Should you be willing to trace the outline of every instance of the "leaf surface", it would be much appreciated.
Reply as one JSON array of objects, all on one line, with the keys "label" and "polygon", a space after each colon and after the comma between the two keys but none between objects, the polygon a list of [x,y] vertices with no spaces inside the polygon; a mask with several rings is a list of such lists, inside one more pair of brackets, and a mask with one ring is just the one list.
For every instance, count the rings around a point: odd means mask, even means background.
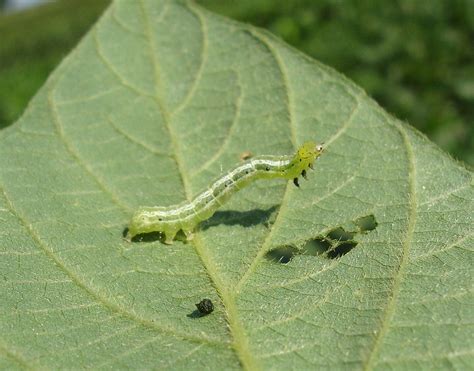
[{"label": "leaf surface", "polygon": [[[96,25],[50,77],[16,125],[0,131],[0,281],[0,368],[164,368],[275,369],[342,368],[361,369],[466,368],[473,362],[472,312],[473,176],[416,131],[385,113],[358,87],[334,71],[297,52],[265,32],[214,15],[192,4],[175,1],[118,1],[111,6]],[[142,205],[170,205],[193,197],[249,150],[252,154],[288,154],[306,140],[325,141],[326,151],[300,189],[281,181],[258,181],[234,196],[215,216],[201,226],[192,243],[167,246],[157,240],[128,243],[121,237],[133,210]],[[211,315],[196,317],[195,303],[209,297],[216,308]]]}]

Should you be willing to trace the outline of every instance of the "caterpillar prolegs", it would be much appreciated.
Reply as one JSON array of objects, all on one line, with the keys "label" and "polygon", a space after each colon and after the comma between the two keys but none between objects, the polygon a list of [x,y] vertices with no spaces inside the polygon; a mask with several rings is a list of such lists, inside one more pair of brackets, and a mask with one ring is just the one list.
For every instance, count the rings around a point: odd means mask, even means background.
[{"label": "caterpillar prolegs", "polygon": [[205,190],[196,196],[192,201],[166,207],[140,207],[134,214],[128,228],[128,238],[132,239],[135,235],[153,232],[162,232],[165,236],[164,243],[171,244],[178,231],[182,230],[188,240],[192,238],[192,232],[199,223],[211,217],[232,195],[252,182],[259,179],[270,179],[275,178],[292,179],[294,184],[299,187],[298,176],[303,176],[306,180],[306,171],[313,168],[313,163],[321,154],[324,147],[313,142],[305,142],[294,155],[282,156],[257,156],[234,168],[220,177]]}]

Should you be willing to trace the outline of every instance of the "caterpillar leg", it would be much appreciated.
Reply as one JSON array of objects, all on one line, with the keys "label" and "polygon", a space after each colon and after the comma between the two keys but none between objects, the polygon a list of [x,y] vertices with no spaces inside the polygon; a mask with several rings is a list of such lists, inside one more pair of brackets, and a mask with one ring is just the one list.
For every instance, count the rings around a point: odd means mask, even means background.
[{"label": "caterpillar leg", "polygon": [[169,231],[167,232],[163,232],[164,236],[165,236],[164,243],[169,245],[173,244],[173,241],[175,236],[177,232],[175,231]]},{"label": "caterpillar leg", "polygon": [[188,231],[184,230],[183,231],[186,237],[186,240],[189,241],[193,240],[194,236],[193,232],[192,231]]},{"label": "caterpillar leg", "polygon": [[300,187],[299,182],[297,177],[293,179],[293,184],[294,182],[295,186]]},{"label": "caterpillar leg", "polygon": [[128,228],[126,228],[124,232],[123,238],[126,242],[130,243],[132,242],[132,238],[137,234],[135,233]]}]

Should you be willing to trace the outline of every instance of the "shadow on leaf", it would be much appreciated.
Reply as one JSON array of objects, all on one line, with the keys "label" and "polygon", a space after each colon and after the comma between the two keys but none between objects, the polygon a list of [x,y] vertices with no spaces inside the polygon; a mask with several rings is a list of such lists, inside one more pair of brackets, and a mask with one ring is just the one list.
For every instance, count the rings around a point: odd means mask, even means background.
[{"label": "shadow on leaf", "polygon": [[212,227],[220,225],[230,225],[228,226],[239,225],[245,227],[249,227],[261,224],[267,224],[273,212],[278,209],[279,205],[275,205],[266,209],[254,209],[246,211],[235,211],[231,210],[225,211],[218,211],[209,219],[201,223],[199,228],[202,230],[206,230]]},{"label": "shadow on leaf", "polygon": [[[198,230],[205,230],[220,225],[227,225],[231,226],[236,225],[240,225],[244,227],[249,227],[260,224],[269,224],[270,216],[278,209],[279,205],[275,205],[266,209],[255,209],[247,211],[234,211],[230,210],[226,211],[218,211],[209,219],[203,222],[198,226]],[[131,241],[134,242],[152,242],[159,241],[163,242],[165,236],[160,232],[150,232],[152,233],[139,234],[133,237]],[[175,240],[186,242],[186,237],[182,231],[179,231],[175,238]],[[122,232],[122,236],[126,239],[128,232],[128,226]]]}]

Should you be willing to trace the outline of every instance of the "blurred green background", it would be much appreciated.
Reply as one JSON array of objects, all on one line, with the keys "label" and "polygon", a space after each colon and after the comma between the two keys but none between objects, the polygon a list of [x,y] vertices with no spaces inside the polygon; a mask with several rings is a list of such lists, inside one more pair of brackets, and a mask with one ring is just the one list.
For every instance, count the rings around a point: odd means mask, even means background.
[{"label": "blurred green background", "polygon": [[[297,48],[341,72],[361,86],[389,112],[415,126],[452,155],[472,166],[474,161],[474,0],[397,0],[391,1],[353,0],[294,0],[285,2],[276,0],[197,0],[201,5],[213,11],[269,30]],[[88,30],[108,4],[110,0],[62,0],[21,12],[0,15],[0,128],[9,125],[18,118],[28,102],[54,68]]]}]

